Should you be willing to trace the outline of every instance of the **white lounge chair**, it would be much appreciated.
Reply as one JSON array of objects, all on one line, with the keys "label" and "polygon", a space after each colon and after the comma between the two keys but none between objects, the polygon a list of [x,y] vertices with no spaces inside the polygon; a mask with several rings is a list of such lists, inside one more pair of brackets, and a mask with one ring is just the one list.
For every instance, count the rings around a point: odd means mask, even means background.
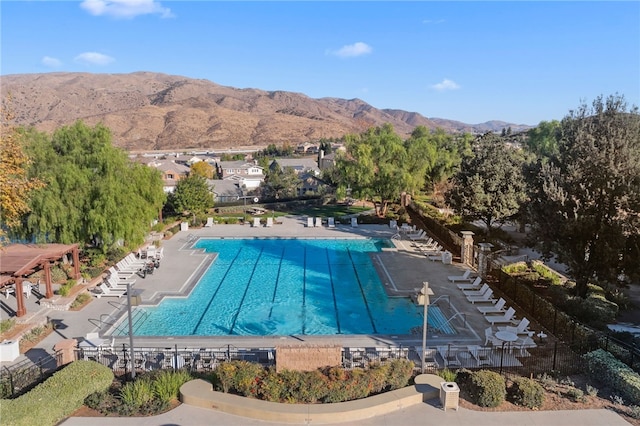
[{"label": "white lounge chair", "polygon": [[479,312],[480,312],[484,315],[491,314],[500,314],[506,312],[506,310],[505,306],[506,302],[505,299],[501,298],[494,305],[490,306],[481,306],[477,308]]},{"label": "white lounge chair", "polygon": [[126,289],[127,284],[134,285],[136,281],[135,279],[131,280],[120,280],[113,276],[108,276],[110,277],[106,277],[103,281],[103,284],[107,284],[110,288],[115,289]]},{"label": "white lounge chair", "polygon": [[530,333],[528,327],[530,322],[525,316],[518,322],[517,326],[499,326],[498,329],[500,331],[510,331],[518,335],[529,335]]},{"label": "white lounge chair", "polygon": [[491,327],[489,327],[485,329],[485,340],[484,344],[485,346],[490,343],[494,346],[499,347],[501,347],[503,343],[503,341],[502,341],[496,337],[495,336]]},{"label": "white lounge chair", "polygon": [[448,276],[448,280],[455,283],[461,281],[473,281],[475,277],[471,277],[472,270],[468,269],[466,269],[464,273],[462,275],[454,276]]},{"label": "white lounge chair", "polygon": [[456,284],[457,288],[464,291],[465,290],[480,290],[483,284],[482,279],[482,277],[476,277],[472,283],[466,283]]},{"label": "white lounge chair", "polygon": [[487,321],[493,325],[498,324],[500,324],[511,323],[514,317],[515,313],[515,309],[511,307],[502,315],[500,316],[490,315],[483,316]]},{"label": "white lounge chair", "polygon": [[487,292],[490,288],[488,284],[486,283],[485,282],[479,290],[462,290],[463,294],[466,296],[481,296]]},{"label": "white lounge chair", "polygon": [[307,217],[307,227],[314,227],[313,218],[311,217]]},{"label": "white lounge chair", "polygon": [[328,228],[335,228],[335,218],[333,217],[329,217],[328,220]]},{"label": "white lounge chair", "polygon": [[471,303],[473,304],[478,303],[494,303],[497,301],[492,297],[493,295],[493,290],[489,288],[485,293],[479,296],[467,296],[467,300]]},{"label": "white lounge chair", "polygon": [[428,247],[420,247],[420,251],[427,256],[431,254],[432,254],[444,251],[444,250],[443,246],[438,243],[437,243],[432,246]]},{"label": "white lounge chair", "polygon": [[97,293],[93,293],[95,297],[100,298],[104,296],[117,297],[119,298],[126,294],[126,289],[113,289],[109,287],[106,285],[102,285],[98,287],[97,288],[99,292]]},{"label": "white lounge chair", "polygon": [[351,220],[351,226],[354,227],[358,227],[358,226],[357,218],[356,217],[352,217]]},{"label": "white lounge chair", "polygon": [[407,234],[407,236],[409,239],[414,241],[419,240],[425,239],[426,233],[425,231],[421,229],[418,233],[414,234]]},{"label": "white lounge chair", "polygon": [[394,230],[398,230],[398,225],[396,220],[390,220],[389,225],[390,228]]},{"label": "white lounge chair", "polygon": [[320,217],[316,217],[315,220],[315,227],[322,227],[322,219]]},{"label": "white lounge chair", "polygon": [[208,217],[207,220],[206,225],[205,223],[204,227],[212,227],[214,225],[214,221],[213,217]]},{"label": "white lounge chair", "polygon": [[271,217],[267,217],[266,221],[266,225],[264,226],[268,227],[272,227],[273,225],[273,218]]},{"label": "white lounge chair", "polygon": [[253,217],[253,227],[260,227],[261,223],[260,225],[260,218],[255,217],[254,219]]},{"label": "white lounge chair", "polygon": [[136,276],[136,273],[132,271],[122,271],[118,270],[113,266],[108,269],[109,276],[113,276],[117,278],[117,279],[128,280]]},{"label": "white lounge chair", "polygon": [[443,261],[444,259],[445,252],[443,251],[441,252],[435,252],[431,254],[427,254],[427,258],[431,261]]}]

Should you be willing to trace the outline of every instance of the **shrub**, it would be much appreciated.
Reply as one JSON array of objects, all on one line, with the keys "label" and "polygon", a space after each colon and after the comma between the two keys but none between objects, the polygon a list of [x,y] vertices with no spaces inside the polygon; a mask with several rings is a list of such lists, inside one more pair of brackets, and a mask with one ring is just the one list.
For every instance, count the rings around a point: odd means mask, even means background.
[{"label": "shrub", "polygon": [[114,378],[111,369],[96,362],[80,360],[72,363],[55,373],[46,381],[38,385],[29,392],[13,400],[1,400],[0,405],[0,415],[3,425],[28,426],[35,425],[54,425],[61,421],[83,405],[85,398],[92,393],[107,390]]},{"label": "shrub", "polygon": [[632,418],[636,419],[640,419],[640,406],[638,405],[632,405],[629,410],[629,414]]},{"label": "shrub", "polygon": [[409,380],[413,374],[414,364],[413,362],[407,359],[397,359],[388,364],[389,368],[388,376],[387,378],[388,390],[395,390],[407,386]]},{"label": "shrub", "polygon": [[136,411],[154,399],[154,392],[152,384],[147,378],[140,378],[132,382],[127,383],[120,389],[120,398],[125,406],[131,409],[132,412]]},{"label": "shrub", "polygon": [[471,375],[471,379],[466,390],[473,402],[482,407],[496,407],[505,401],[506,393],[505,379],[500,374],[487,370],[480,370],[475,372]]},{"label": "shrub", "polygon": [[509,400],[515,404],[529,408],[537,408],[541,407],[544,401],[544,390],[542,386],[534,380],[524,377],[518,377],[513,380],[513,384],[509,387],[508,394]]},{"label": "shrub", "polygon": [[88,292],[83,292],[77,295],[77,296],[70,306],[72,309],[77,308],[83,305],[89,300],[91,299],[91,297]]},{"label": "shrub", "polygon": [[[447,368],[444,369],[437,372],[437,374],[446,382],[452,382],[456,381],[457,377],[457,376],[460,372],[460,370],[457,374],[455,371],[450,370]],[[467,370],[466,370],[463,374],[465,379],[467,377],[466,373],[471,371]]]},{"label": "shrub", "polygon": [[258,393],[258,383],[264,373],[264,368],[259,364],[253,363],[246,361],[231,361],[236,367],[234,372],[233,385],[236,391],[240,394],[249,397],[256,397]]},{"label": "shrub", "polygon": [[589,373],[593,378],[603,382],[606,386],[610,386],[615,392],[619,392],[624,398],[630,401],[640,401],[640,375],[608,352],[601,349],[599,349],[588,353],[583,356],[587,363],[587,369]]},{"label": "shrub", "polygon": [[588,384],[586,386],[586,392],[589,396],[596,397],[599,391],[598,389]]},{"label": "shrub", "polygon": [[13,327],[15,323],[15,319],[8,319],[0,321],[0,333],[4,333],[8,331]]},{"label": "shrub", "polygon": [[502,270],[506,273],[511,275],[516,274],[520,274],[528,271],[528,265],[524,262],[518,262],[516,263],[510,264],[502,267]]},{"label": "shrub", "polygon": [[151,375],[150,378],[152,385],[154,395],[162,401],[168,402],[178,398],[180,387],[185,383],[193,379],[193,378],[189,372],[185,370],[180,370],[174,371],[164,370],[155,375]]},{"label": "shrub", "polygon": [[546,280],[553,285],[557,285],[561,284],[560,276],[542,263],[538,261],[534,261],[532,264],[532,269],[539,274],[542,279]]},{"label": "shrub", "polygon": [[65,282],[68,278],[66,273],[60,266],[56,265],[57,266],[53,266],[50,270],[52,283],[61,283]]},{"label": "shrub", "polygon": [[570,399],[575,402],[584,402],[586,398],[585,399],[584,393],[581,389],[575,388],[571,388],[566,392],[566,396]]}]

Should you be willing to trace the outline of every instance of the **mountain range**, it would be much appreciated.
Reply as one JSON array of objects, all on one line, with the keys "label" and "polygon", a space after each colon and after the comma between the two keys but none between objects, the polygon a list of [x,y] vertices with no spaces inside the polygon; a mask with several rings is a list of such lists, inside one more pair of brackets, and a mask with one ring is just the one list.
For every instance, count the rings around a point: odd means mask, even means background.
[{"label": "mountain range", "polygon": [[73,123],[79,119],[92,126],[100,122],[111,129],[114,145],[130,151],[154,150],[201,149],[227,149],[245,147],[262,147],[269,144],[293,146],[322,139],[339,138],[349,133],[359,133],[370,127],[390,123],[399,135],[406,137],[419,125],[432,129],[440,128],[453,133],[467,132],[474,133],[497,132],[509,127],[515,132],[526,130],[532,126],[495,121],[478,124],[468,124],[452,120],[425,117],[418,113],[394,109],[377,109],[359,99],[322,98],[314,99],[300,93],[281,91],[267,91],[249,88],[242,89],[219,85],[211,81],[149,72],[137,72],[126,74],[59,73],[1,75],[0,84],[3,99],[11,95],[10,105],[17,125],[34,127],[40,131],[51,133],[56,129]]}]

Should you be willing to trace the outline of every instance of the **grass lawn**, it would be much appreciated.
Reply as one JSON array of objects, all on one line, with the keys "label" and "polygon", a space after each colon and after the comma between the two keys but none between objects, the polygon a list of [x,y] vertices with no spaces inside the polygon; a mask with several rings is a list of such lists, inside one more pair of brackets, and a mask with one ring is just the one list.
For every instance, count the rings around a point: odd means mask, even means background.
[{"label": "grass lawn", "polygon": [[304,208],[290,212],[291,213],[307,216],[320,217],[326,218],[329,217],[334,217],[338,218],[344,216],[360,213],[371,210],[371,207],[365,207],[353,205],[352,206],[344,205],[324,205],[322,206],[308,206]]}]

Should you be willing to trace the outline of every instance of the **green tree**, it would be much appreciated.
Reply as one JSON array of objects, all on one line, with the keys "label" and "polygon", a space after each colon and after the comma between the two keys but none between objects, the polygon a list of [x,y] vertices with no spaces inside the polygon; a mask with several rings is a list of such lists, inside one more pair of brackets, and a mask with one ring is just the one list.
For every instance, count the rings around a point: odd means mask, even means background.
[{"label": "green tree", "polygon": [[549,122],[543,121],[538,124],[538,126],[527,131],[527,137],[526,146],[528,150],[540,157],[547,158],[557,154],[558,148],[558,142],[560,127],[560,122],[556,120],[553,120]]},{"label": "green tree", "polygon": [[152,220],[156,218],[165,199],[160,172],[144,165],[132,162],[122,150],[112,146],[110,129],[99,124],[92,128],[79,121],[73,125],[57,129],[51,138],[42,133],[31,130],[26,133],[27,141],[26,149],[32,161],[29,174],[46,183],[46,187],[33,192],[29,204],[31,211],[23,217],[23,226],[15,232],[25,237],[43,241],[66,243],[90,243],[101,247],[105,250],[121,240],[134,245],[143,242]]},{"label": "green tree", "polygon": [[175,211],[179,213],[189,213],[193,215],[194,222],[197,214],[204,214],[206,211],[214,206],[213,196],[204,177],[196,174],[191,174],[177,182],[174,192],[170,195],[169,200]]},{"label": "green tree", "polygon": [[615,283],[623,276],[632,277],[640,272],[640,117],[637,106],[629,108],[623,96],[614,95],[606,98],[599,97],[589,106],[583,103],[578,109],[569,113],[561,122],[558,152],[547,162],[540,162],[531,210],[533,226],[532,237],[540,243],[540,248],[547,257],[555,256],[569,268],[570,274],[575,280],[577,295],[586,297],[590,281],[603,285]]},{"label": "green tree", "polygon": [[473,154],[464,158],[458,172],[452,179],[453,186],[446,194],[446,200],[458,214],[470,221],[479,220],[485,224],[489,235],[495,223],[500,226],[515,215],[526,198],[526,188],[523,173],[523,157],[521,151],[515,148],[508,147],[500,137],[490,133],[478,137],[473,150]]},{"label": "green tree", "polygon": [[265,179],[260,188],[260,191],[263,197],[267,199],[278,199],[295,198],[298,194],[298,189],[301,183],[300,179],[293,168],[287,167],[282,170],[275,159],[267,170],[267,174]]},{"label": "green tree", "polygon": [[[407,148],[402,140],[395,132],[389,123],[381,127],[371,128],[359,135],[349,135],[345,137],[346,152],[339,155],[336,166],[340,172],[342,185],[350,187],[353,194],[360,198],[365,198],[373,201],[378,215],[385,216],[389,202],[397,200],[403,191],[411,191],[424,185],[424,166],[418,161],[409,161]],[[422,167],[414,172],[410,167]],[[423,154],[412,151],[416,156]]]}]

